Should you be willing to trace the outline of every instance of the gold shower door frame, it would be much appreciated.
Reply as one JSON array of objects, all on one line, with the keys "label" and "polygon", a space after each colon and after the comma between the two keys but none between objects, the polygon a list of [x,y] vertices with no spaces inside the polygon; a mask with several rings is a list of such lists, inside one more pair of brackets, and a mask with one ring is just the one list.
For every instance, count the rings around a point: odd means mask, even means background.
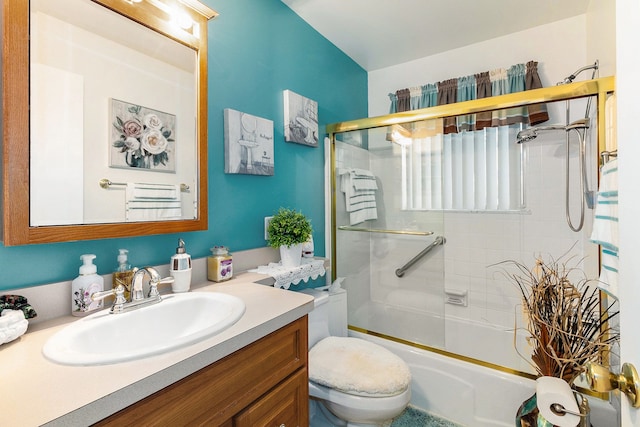
[{"label": "gold shower door frame", "polygon": [[[605,149],[606,122],[605,103],[608,95],[615,91],[615,76],[602,78],[496,96],[386,115],[328,124],[326,130],[330,140],[331,194],[331,260],[335,266],[337,250],[336,246],[337,230],[336,200],[337,194],[336,165],[336,154],[335,150],[336,134],[344,132],[359,131],[420,121],[437,119],[551,102],[562,101],[597,96],[597,136],[598,158]],[[349,325],[349,329],[408,345],[494,369],[532,379],[537,378],[532,374],[461,355],[437,348],[392,337]],[[336,268],[331,268],[332,282],[337,278]],[[606,304],[606,294],[601,292],[601,305]]]}]

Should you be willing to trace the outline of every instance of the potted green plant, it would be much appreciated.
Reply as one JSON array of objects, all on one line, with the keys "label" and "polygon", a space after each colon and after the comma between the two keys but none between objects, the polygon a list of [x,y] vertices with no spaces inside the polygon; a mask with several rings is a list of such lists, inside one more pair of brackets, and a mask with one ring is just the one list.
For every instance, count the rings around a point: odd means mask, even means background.
[{"label": "potted green plant", "polygon": [[295,210],[281,207],[276,214],[272,217],[267,228],[269,246],[280,249],[281,259],[282,265],[286,267],[294,267],[300,265],[302,254],[302,245],[312,236],[312,229],[310,221],[304,214]]}]

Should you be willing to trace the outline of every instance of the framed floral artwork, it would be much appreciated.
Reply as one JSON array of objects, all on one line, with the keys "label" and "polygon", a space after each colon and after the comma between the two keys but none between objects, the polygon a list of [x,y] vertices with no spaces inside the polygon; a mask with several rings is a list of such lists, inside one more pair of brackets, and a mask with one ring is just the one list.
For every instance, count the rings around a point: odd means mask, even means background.
[{"label": "framed floral artwork", "polygon": [[132,103],[111,98],[110,121],[110,168],[141,169],[152,171],[175,173],[176,158],[175,153],[176,116]]},{"label": "framed floral artwork", "polygon": [[289,90],[284,90],[284,131],[285,141],[292,142],[314,147],[318,147],[318,106],[317,102],[307,98]]}]

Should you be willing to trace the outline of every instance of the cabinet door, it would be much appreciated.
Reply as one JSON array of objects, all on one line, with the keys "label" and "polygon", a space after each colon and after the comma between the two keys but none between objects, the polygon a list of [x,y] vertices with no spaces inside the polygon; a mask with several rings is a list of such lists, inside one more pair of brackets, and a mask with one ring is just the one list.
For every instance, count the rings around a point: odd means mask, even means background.
[{"label": "cabinet door", "polygon": [[[307,355],[307,315],[284,327],[154,394],[138,402],[100,422],[96,427],[131,425],[163,425],[214,426],[230,427],[228,421],[255,402],[275,387],[281,384],[300,369],[306,375]],[[305,378],[305,390],[308,394],[308,385]],[[304,402],[306,410],[308,413],[308,402]]]},{"label": "cabinet door", "polygon": [[235,417],[234,427],[308,427],[308,377],[306,368],[298,371]]}]

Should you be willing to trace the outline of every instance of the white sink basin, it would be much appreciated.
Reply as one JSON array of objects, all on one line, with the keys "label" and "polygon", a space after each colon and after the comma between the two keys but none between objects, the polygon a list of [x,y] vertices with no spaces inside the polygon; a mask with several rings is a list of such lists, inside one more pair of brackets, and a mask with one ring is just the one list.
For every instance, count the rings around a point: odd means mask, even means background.
[{"label": "white sink basin", "polygon": [[237,297],[221,293],[201,292],[164,295],[161,302],[120,314],[109,314],[108,309],[73,322],[56,333],[45,343],[43,350],[44,356],[54,362],[66,365],[93,365],[110,364],[139,359],[171,351],[197,342],[221,332],[228,328],[238,321],[245,311],[245,303]]}]

